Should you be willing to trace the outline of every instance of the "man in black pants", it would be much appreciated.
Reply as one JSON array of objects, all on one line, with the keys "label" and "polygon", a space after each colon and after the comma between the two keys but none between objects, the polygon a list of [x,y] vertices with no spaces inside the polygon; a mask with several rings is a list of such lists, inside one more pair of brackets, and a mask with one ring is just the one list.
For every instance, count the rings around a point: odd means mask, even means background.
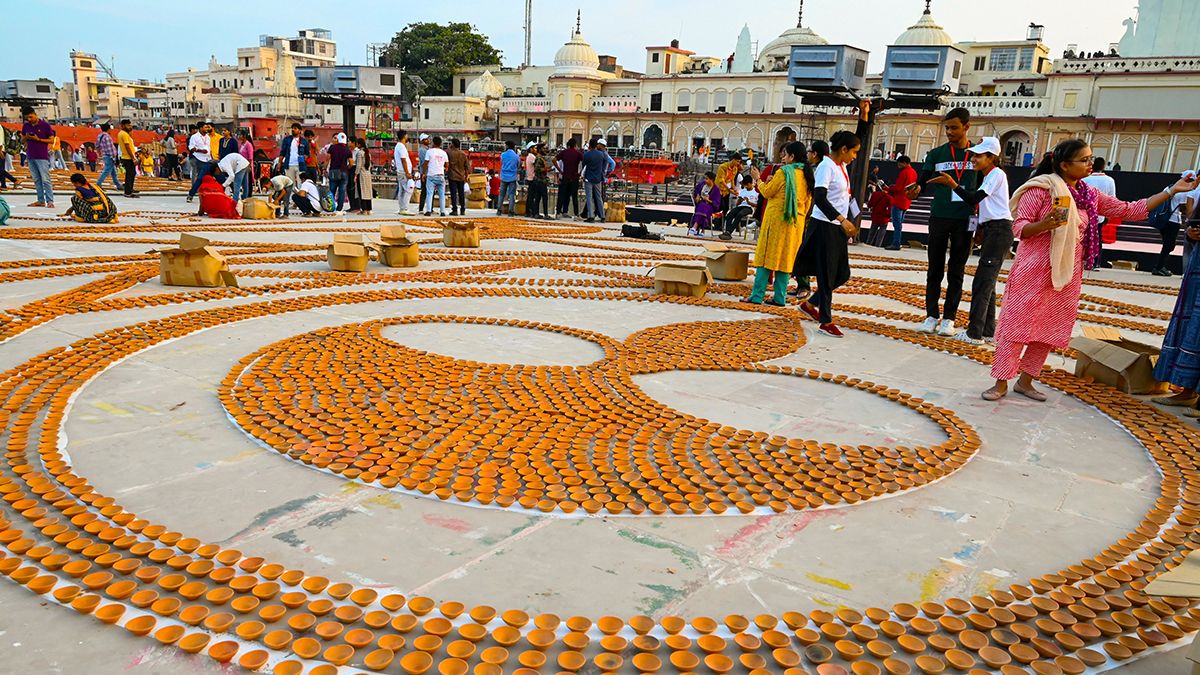
[{"label": "man in black pants", "polygon": [[[970,159],[968,133],[970,126],[970,114],[965,108],[955,108],[947,113],[943,124],[949,142],[934,149],[927,155],[918,184],[907,193],[914,200],[927,187],[934,197],[929,225],[926,307],[927,317],[921,327],[923,332],[949,336],[956,335],[954,323],[961,298],[965,267],[971,252],[972,235],[969,231],[969,221],[974,209],[952,190],[940,173],[947,173],[970,194],[978,189],[978,179]],[[942,278],[946,279],[945,307],[939,312]],[[949,266],[945,260],[949,248]]]},{"label": "man in black pants", "polygon": [[123,119],[120,123],[120,131],[118,135],[118,146],[121,166],[124,173],[123,192],[125,197],[137,197],[134,188],[136,172],[137,150],[132,138],[132,125],[130,119]]},{"label": "man in black pants", "polygon": [[560,180],[556,206],[556,216],[566,216],[568,212],[568,205],[572,205],[574,218],[579,218],[579,202],[580,172],[583,154],[578,148],[578,141],[573,137],[567,140],[567,147],[556,155],[555,165],[560,176]]}]

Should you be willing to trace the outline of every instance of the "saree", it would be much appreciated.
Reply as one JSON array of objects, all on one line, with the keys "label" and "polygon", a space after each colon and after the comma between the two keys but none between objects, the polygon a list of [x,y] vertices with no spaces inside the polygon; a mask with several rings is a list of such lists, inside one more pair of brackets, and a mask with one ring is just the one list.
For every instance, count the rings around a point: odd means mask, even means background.
[{"label": "saree", "polygon": [[82,187],[76,186],[75,191],[71,201],[73,209],[73,219],[79,222],[98,224],[108,224],[118,222],[117,210],[113,202],[107,196],[100,187],[92,185]]}]

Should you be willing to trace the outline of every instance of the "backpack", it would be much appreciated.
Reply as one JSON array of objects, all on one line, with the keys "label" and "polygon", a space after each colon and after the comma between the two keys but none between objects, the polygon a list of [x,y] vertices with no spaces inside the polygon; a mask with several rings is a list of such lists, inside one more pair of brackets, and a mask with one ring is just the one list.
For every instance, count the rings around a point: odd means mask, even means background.
[{"label": "backpack", "polygon": [[1173,212],[1172,206],[1173,196],[1169,198],[1149,213],[1148,222],[1150,226],[1161,232],[1169,226]]},{"label": "backpack", "polygon": [[0,198],[0,225],[5,225],[7,220],[11,216],[11,211],[9,206],[2,196]]}]

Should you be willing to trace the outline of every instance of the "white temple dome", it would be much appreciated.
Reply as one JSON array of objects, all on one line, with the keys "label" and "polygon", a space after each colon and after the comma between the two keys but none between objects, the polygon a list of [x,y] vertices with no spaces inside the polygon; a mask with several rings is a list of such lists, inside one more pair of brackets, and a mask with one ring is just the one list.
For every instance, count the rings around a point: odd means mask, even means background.
[{"label": "white temple dome", "polygon": [[758,68],[763,71],[771,71],[781,67],[785,67],[790,59],[792,45],[827,45],[828,41],[808,27],[798,25],[787,30],[774,40],[769,43],[760,51],[757,62]]},{"label": "white temple dome", "polygon": [[554,63],[557,75],[573,75],[594,76],[598,71],[600,63],[598,54],[583,37],[578,27],[570,40],[559,49],[554,58]]},{"label": "white temple dome", "polygon": [[952,38],[933,18],[927,2],[926,8],[920,20],[899,36],[893,44],[899,46],[952,46],[956,43]]},{"label": "white temple dome", "polygon": [[489,99],[498,99],[503,97],[505,92],[505,87],[488,69],[481,76],[473,81],[466,87],[465,94],[467,96],[486,100]]}]

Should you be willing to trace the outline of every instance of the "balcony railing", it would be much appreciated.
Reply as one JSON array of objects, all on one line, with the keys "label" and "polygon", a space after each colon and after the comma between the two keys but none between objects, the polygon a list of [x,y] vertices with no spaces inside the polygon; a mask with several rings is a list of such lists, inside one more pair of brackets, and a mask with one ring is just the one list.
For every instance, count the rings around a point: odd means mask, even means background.
[{"label": "balcony railing", "polygon": [[947,99],[947,106],[952,107],[962,107],[977,115],[986,116],[1046,116],[1051,114],[1051,99],[1047,97],[1015,96],[955,96]]},{"label": "balcony railing", "polygon": [[601,113],[628,113],[637,112],[638,108],[638,97],[631,97],[622,96],[618,97],[594,97],[592,100],[592,112]]},{"label": "balcony railing", "polygon": [[521,97],[517,98],[508,98],[500,100],[498,112],[502,113],[549,113],[551,109],[551,103],[549,98],[541,97]]}]

